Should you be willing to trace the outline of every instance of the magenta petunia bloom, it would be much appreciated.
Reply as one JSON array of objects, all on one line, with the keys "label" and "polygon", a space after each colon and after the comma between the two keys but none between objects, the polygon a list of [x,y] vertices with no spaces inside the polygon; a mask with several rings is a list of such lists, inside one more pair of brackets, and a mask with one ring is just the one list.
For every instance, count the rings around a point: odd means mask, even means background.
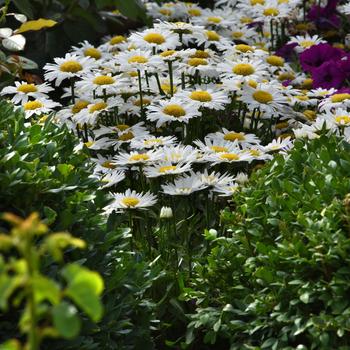
[{"label": "magenta petunia bloom", "polygon": [[299,45],[296,43],[290,43],[284,45],[276,51],[275,55],[282,57],[286,60],[288,61],[291,60],[292,55],[295,54],[294,48]]},{"label": "magenta petunia bloom", "polygon": [[331,60],[324,63],[318,67],[313,69],[311,73],[313,81],[313,88],[323,88],[327,89],[334,88],[341,88],[346,78],[346,73],[341,67],[339,61],[333,61]]},{"label": "magenta petunia bloom", "polygon": [[315,68],[320,67],[324,63],[328,61],[339,61],[342,57],[346,55],[345,51],[334,47],[326,43],[320,43],[322,44],[315,45],[304,51],[299,55],[301,66],[305,71],[310,72]]},{"label": "magenta petunia bloom", "polygon": [[312,6],[308,13],[307,18],[311,21],[315,23],[316,27],[322,30],[329,29],[339,28],[341,23],[340,17],[336,14],[336,7],[339,0],[328,0],[327,5],[323,7],[316,5]]}]

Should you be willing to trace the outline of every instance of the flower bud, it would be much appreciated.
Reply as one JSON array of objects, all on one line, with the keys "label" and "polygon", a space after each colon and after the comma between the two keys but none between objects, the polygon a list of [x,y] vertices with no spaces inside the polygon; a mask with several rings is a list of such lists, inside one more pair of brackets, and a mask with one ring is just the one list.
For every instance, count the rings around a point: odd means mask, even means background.
[{"label": "flower bud", "polygon": [[169,207],[162,207],[160,213],[160,219],[168,219],[173,217],[173,213],[171,208]]}]

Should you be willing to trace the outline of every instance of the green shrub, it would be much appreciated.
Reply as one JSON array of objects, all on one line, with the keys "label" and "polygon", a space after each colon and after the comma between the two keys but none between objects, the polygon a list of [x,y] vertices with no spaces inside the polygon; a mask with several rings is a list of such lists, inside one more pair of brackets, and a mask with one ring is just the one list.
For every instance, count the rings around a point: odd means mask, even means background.
[{"label": "green shrub", "polygon": [[196,302],[196,312],[191,315],[187,336],[187,344],[204,338],[204,342],[213,344],[219,341],[227,340],[227,349],[350,349],[350,304],[349,300],[350,286],[350,188],[350,144],[333,137],[323,136],[310,142],[296,141],[294,150],[285,157],[279,155],[264,168],[253,175],[250,184],[234,198],[233,209],[222,212],[222,221],[228,223],[227,234],[214,240],[206,264],[197,264],[197,271],[191,287],[185,290],[182,297]]}]

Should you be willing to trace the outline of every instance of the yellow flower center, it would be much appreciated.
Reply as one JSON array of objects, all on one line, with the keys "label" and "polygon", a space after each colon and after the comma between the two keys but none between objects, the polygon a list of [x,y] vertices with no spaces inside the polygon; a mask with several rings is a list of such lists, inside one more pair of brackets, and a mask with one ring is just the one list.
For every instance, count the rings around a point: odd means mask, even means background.
[{"label": "yellow flower center", "polygon": [[206,59],[202,58],[191,58],[188,60],[188,64],[191,66],[198,67],[196,66],[203,65],[208,65],[208,63]]},{"label": "yellow flower center", "polygon": [[341,93],[339,94],[335,94],[331,96],[331,102],[335,103],[345,101],[343,100],[350,99],[350,94],[348,93]]},{"label": "yellow flower center", "polygon": [[89,148],[90,147],[94,144],[94,141],[87,141],[89,142],[85,142],[84,145]]},{"label": "yellow flower center", "polygon": [[103,167],[111,169],[113,169],[117,166],[113,165],[110,161],[106,161],[101,164],[102,166]]},{"label": "yellow flower center", "polygon": [[164,36],[159,33],[148,33],[142,38],[149,43],[153,44],[157,44],[158,45],[162,44],[166,41],[164,37]]},{"label": "yellow flower center", "polygon": [[266,57],[266,62],[271,65],[274,66],[280,67],[283,66],[285,61],[284,60],[282,57],[274,55],[273,55]]},{"label": "yellow flower center", "polygon": [[158,138],[150,140],[145,140],[144,143],[146,145],[158,144],[162,144],[163,143],[162,139],[156,139]]},{"label": "yellow flower center", "polygon": [[150,159],[150,157],[146,154],[136,154],[132,156],[128,159],[131,161],[146,161]]},{"label": "yellow flower center", "polygon": [[227,147],[219,146],[213,146],[212,145],[211,150],[218,153],[223,152],[227,152],[228,150],[228,148]]},{"label": "yellow flower center", "polygon": [[129,125],[123,124],[119,124],[115,126],[117,127],[116,128],[120,130],[120,131],[124,131],[130,127]]},{"label": "yellow flower center", "polygon": [[82,65],[79,62],[72,60],[64,62],[60,66],[60,70],[63,72],[76,73],[82,70],[83,69]]},{"label": "yellow flower center", "polygon": [[224,135],[224,140],[231,141],[233,141],[237,140],[241,141],[245,140],[245,138],[244,134],[240,133],[230,132]]},{"label": "yellow flower center", "polygon": [[343,116],[339,116],[335,117],[335,121],[340,124],[350,124],[350,116],[344,115]]},{"label": "yellow flower center", "polygon": [[140,200],[138,198],[134,197],[126,197],[121,200],[121,201],[124,205],[130,208],[130,207],[134,207],[138,205],[140,202]]},{"label": "yellow flower center", "polygon": [[19,86],[18,86],[17,90],[18,92],[22,92],[26,94],[29,93],[36,92],[38,91],[36,86],[34,85],[36,84],[23,84]]},{"label": "yellow flower center", "polygon": [[278,80],[282,81],[287,80],[293,80],[295,77],[293,73],[290,72],[287,72],[279,74],[278,79]]},{"label": "yellow flower center", "polygon": [[225,153],[219,156],[221,157],[219,158],[231,161],[235,161],[240,159],[239,155],[232,153]]},{"label": "yellow flower center", "polygon": [[193,101],[194,100],[202,102],[208,102],[212,101],[212,97],[211,94],[206,91],[193,91],[192,93],[191,91],[190,97]]},{"label": "yellow flower center", "polygon": [[217,24],[221,22],[222,20],[221,18],[217,17],[209,17],[207,18],[208,22],[209,22]]},{"label": "yellow flower center", "polygon": [[308,96],[304,95],[299,95],[295,96],[295,98],[301,101],[308,101],[309,100]]},{"label": "yellow flower center", "polygon": [[248,24],[253,22],[253,19],[252,18],[243,16],[243,17],[240,18],[240,22],[243,24]]},{"label": "yellow flower center", "polygon": [[287,122],[279,122],[281,123],[277,123],[275,127],[277,129],[283,129],[288,127],[289,125],[289,123]]},{"label": "yellow flower center", "polygon": [[98,102],[100,103],[97,103],[93,105],[89,108],[89,113],[93,113],[104,109],[107,107],[107,103],[103,102]]},{"label": "yellow flower center", "polygon": [[266,8],[263,12],[264,15],[267,16],[272,16],[274,17],[279,15],[279,10],[276,8],[272,7],[270,8]]},{"label": "yellow flower center", "polygon": [[303,114],[307,119],[312,120],[316,119],[316,112],[312,110],[305,110],[303,113]]},{"label": "yellow flower center", "polygon": [[250,0],[250,4],[253,6],[257,5],[258,4],[263,5],[265,4],[265,0]]},{"label": "yellow flower center", "polygon": [[170,171],[176,170],[176,166],[170,165],[168,166],[163,166],[159,168],[159,173],[163,173],[172,172]]},{"label": "yellow flower center", "polygon": [[72,110],[71,108],[73,114],[76,114],[89,105],[89,102],[81,100],[78,101],[73,105]]},{"label": "yellow flower center", "polygon": [[148,59],[146,57],[138,55],[134,56],[128,59],[128,63],[138,63],[143,64],[148,62]]},{"label": "yellow flower center", "polygon": [[25,110],[35,110],[40,108],[44,106],[40,101],[36,100],[34,101],[30,101],[24,104],[24,106],[23,106]]},{"label": "yellow flower center", "polygon": [[[149,105],[151,102],[151,100],[146,98],[143,98],[143,102],[142,100],[144,107],[146,105]],[[138,99],[134,101],[133,104],[134,105],[140,107],[141,105],[141,100],[139,99]]]},{"label": "yellow flower center", "polygon": [[117,36],[112,37],[109,43],[112,45],[114,45],[122,43],[126,41],[126,38],[125,37],[121,35],[117,35]]},{"label": "yellow flower center", "polygon": [[231,34],[233,39],[238,39],[243,38],[241,37],[245,34],[244,33],[239,31],[234,31],[236,32],[232,32],[232,34]]},{"label": "yellow flower center", "polygon": [[93,84],[98,85],[109,85],[115,83],[115,79],[110,76],[101,75],[94,78],[93,83]]},{"label": "yellow flower center", "polygon": [[96,59],[100,59],[102,55],[101,56],[101,52],[97,49],[92,47],[85,49],[84,54],[85,57],[91,57]]},{"label": "yellow flower center", "polygon": [[273,97],[269,92],[261,90],[256,90],[252,95],[253,98],[257,101],[262,104],[267,104],[272,101],[273,101]]},{"label": "yellow flower center", "polygon": [[210,54],[207,52],[203,50],[196,50],[195,54],[194,54],[189,57],[194,58],[206,58],[210,57]]},{"label": "yellow flower center", "polygon": [[311,78],[306,78],[302,83],[302,87],[307,89],[311,89],[313,84],[313,79]]},{"label": "yellow flower center", "polygon": [[163,110],[164,113],[168,115],[172,116],[176,118],[182,117],[182,116],[186,115],[186,113],[184,109],[180,105],[174,104],[169,104],[171,105],[167,105]]},{"label": "yellow flower center", "polygon": [[240,44],[235,46],[236,50],[244,53],[249,52],[249,51],[254,52],[255,50],[251,46],[243,44]]},{"label": "yellow flower center", "polygon": [[130,131],[128,132],[127,132],[123,134],[118,137],[118,140],[123,141],[128,141],[134,138],[134,134]]},{"label": "yellow flower center", "polygon": [[163,14],[161,15],[170,16],[172,14],[171,10],[162,8],[162,9],[159,10],[159,13]]},{"label": "yellow flower center", "polygon": [[160,56],[164,57],[168,57],[173,55],[176,51],[174,50],[167,50],[165,51],[161,53],[160,52]]},{"label": "yellow flower center", "polygon": [[[164,83],[162,85],[161,83],[161,88],[165,93],[169,94],[171,92],[171,88],[170,84]],[[174,94],[177,90],[177,88],[174,84],[173,89]]]},{"label": "yellow flower center", "polygon": [[241,63],[236,65],[235,65],[232,70],[233,73],[238,75],[247,76],[253,74],[255,71],[254,67],[250,64],[245,63]]},{"label": "yellow flower center", "polygon": [[250,155],[255,156],[256,157],[261,155],[261,152],[258,150],[251,149],[253,150],[249,150]]},{"label": "yellow flower center", "polygon": [[249,86],[253,88],[256,88],[257,86],[257,82],[254,80],[249,80],[248,83]]},{"label": "yellow flower center", "polygon": [[192,16],[199,16],[201,15],[201,11],[198,9],[192,8],[188,10],[188,14]]},{"label": "yellow flower center", "polygon": [[206,31],[206,34],[209,41],[219,41],[220,39],[220,38],[219,34],[214,31]]},{"label": "yellow flower center", "polygon": [[316,44],[315,43],[314,41],[306,40],[304,41],[302,41],[298,44],[304,48],[308,48]]}]

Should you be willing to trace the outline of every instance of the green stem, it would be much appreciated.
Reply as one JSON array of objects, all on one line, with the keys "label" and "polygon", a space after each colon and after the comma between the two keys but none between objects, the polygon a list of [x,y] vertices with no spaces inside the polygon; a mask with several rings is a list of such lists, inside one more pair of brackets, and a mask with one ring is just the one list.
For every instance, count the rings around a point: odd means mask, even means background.
[{"label": "green stem", "polygon": [[174,93],[173,79],[173,75],[172,62],[170,59],[168,62],[169,75],[170,81],[170,91],[172,97]]},{"label": "green stem", "polygon": [[141,74],[141,73],[139,69],[137,70],[138,74],[138,83],[139,89],[140,101],[141,115],[143,118],[144,114],[143,97],[142,87]]}]

